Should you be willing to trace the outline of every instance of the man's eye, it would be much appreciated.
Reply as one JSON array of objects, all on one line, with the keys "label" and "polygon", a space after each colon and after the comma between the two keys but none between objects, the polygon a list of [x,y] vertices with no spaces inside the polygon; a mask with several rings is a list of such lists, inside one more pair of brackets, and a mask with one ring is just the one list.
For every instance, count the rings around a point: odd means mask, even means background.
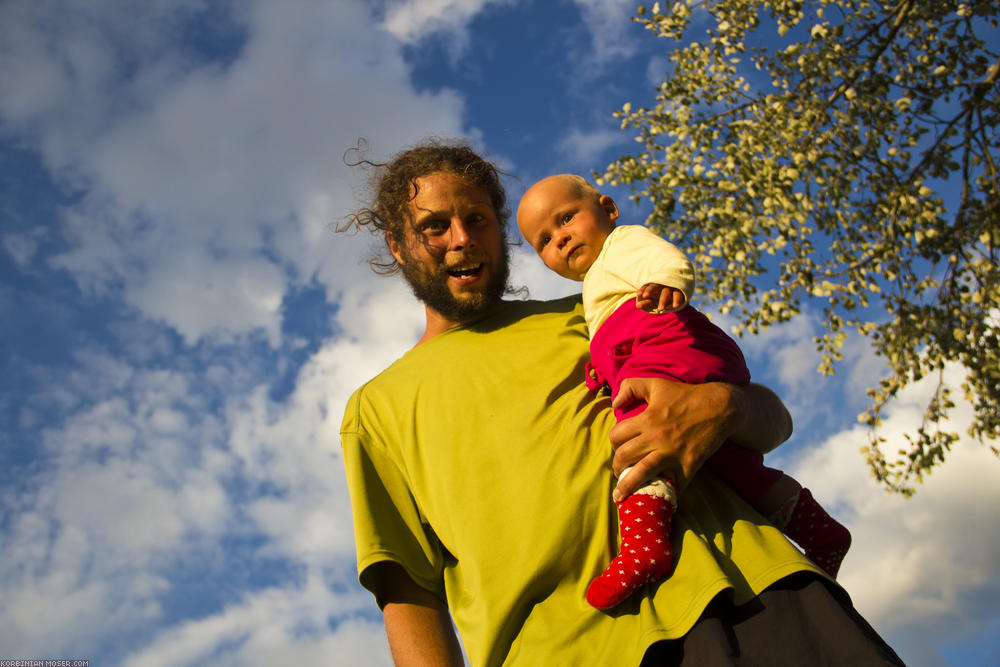
[{"label": "man's eye", "polygon": [[477,214],[471,214],[468,219],[469,224],[480,224],[485,221],[485,217],[481,214],[475,213]]},{"label": "man's eye", "polygon": [[443,233],[447,229],[447,225],[439,221],[429,221],[422,226],[421,231],[426,234],[430,234],[434,235]]}]

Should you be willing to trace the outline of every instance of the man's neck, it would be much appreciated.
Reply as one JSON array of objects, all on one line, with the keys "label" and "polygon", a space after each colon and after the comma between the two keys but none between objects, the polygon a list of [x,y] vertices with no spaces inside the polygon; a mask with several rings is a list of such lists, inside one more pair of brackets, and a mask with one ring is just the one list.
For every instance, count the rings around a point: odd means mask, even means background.
[{"label": "man's neck", "polygon": [[498,300],[495,304],[480,312],[466,318],[456,318],[444,316],[429,306],[425,304],[425,314],[426,322],[425,331],[415,346],[419,345],[433,338],[450,330],[464,326],[496,312],[503,304],[503,300]]}]

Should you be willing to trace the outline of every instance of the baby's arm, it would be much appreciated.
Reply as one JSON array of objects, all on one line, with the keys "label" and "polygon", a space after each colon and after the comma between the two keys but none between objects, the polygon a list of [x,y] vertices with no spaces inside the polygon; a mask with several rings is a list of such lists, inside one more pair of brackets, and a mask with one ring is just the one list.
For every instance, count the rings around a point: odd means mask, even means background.
[{"label": "baby's arm", "polygon": [[637,308],[646,312],[657,313],[672,312],[680,309],[686,304],[686,298],[684,292],[678,289],[655,283],[646,283],[637,290]]}]

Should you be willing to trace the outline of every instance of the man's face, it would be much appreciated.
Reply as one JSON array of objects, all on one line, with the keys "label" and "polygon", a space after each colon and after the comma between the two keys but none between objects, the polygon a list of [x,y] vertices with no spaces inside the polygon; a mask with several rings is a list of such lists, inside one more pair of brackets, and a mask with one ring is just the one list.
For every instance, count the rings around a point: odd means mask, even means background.
[{"label": "man's face", "polygon": [[401,266],[403,274],[417,298],[446,319],[460,323],[483,313],[499,302],[506,288],[509,271],[508,250],[495,210],[487,194],[458,175],[446,172],[438,172],[416,179],[417,194],[409,203],[409,226],[405,228],[403,244],[390,243],[390,250]]},{"label": "man's face", "polygon": [[565,278],[581,281],[600,253],[607,236],[613,231],[618,211],[612,199],[605,195],[584,196],[579,193],[565,177],[554,176],[542,180],[527,190],[519,205],[517,219],[522,235],[536,251],[547,267]]}]

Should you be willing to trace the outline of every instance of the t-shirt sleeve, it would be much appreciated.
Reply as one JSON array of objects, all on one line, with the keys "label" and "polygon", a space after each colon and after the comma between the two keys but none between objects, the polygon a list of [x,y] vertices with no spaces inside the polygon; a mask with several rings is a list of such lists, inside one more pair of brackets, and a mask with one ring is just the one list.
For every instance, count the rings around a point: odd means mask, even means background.
[{"label": "t-shirt sleeve", "polygon": [[403,471],[390,457],[386,447],[365,429],[359,414],[359,391],[349,402],[341,432],[342,450],[352,509],[359,582],[373,593],[381,607],[380,586],[372,566],[382,562],[393,562],[402,566],[416,584],[445,599],[442,575],[444,564],[444,551],[434,532],[425,520]]}]

